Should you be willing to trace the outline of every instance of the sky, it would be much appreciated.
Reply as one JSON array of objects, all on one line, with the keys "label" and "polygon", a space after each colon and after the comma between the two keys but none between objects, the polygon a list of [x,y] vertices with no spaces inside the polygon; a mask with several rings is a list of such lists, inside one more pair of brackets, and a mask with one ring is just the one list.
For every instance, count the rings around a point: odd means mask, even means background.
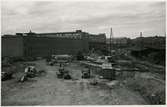
[{"label": "sky", "polygon": [[80,30],[94,34],[105,33],[108,38],[110,34],[110,28],[112,27],[114,37],[125,37],[134,38],[139,36],[140,32],[143,32],[143,36],[154,36],[156,35],[165,36],[166,31],[165,24],[166,24],[165,9],[166,9],[164,1],[154,1],[150,2],[146,1],[121,1],[115,2],[117,1],[103,1],[99,2],[95,1],[74,1],[70,2],[66,1],[41,1],[31,0],[27,1],[23,0],[2,0],[1,3],[1,34],[14,34],[20,32],[29,32],[30,30],[37,33],[62,32]]}]

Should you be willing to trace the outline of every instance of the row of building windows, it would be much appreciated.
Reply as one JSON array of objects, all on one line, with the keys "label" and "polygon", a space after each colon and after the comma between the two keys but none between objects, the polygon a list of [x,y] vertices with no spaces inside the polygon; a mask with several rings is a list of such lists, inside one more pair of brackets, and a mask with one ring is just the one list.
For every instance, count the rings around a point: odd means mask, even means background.
[{"label": "row of building windows", "polygon": [[68,33],[70,34],[65,34],[61,33],[63,34],[59,33],[61,34],[48,34],[44,36],[51,37],[57,37],[64,38],[68,38],[81,39],[81,35],[77,33],[72,33],[74,34],[70,33],[72,34]]}]

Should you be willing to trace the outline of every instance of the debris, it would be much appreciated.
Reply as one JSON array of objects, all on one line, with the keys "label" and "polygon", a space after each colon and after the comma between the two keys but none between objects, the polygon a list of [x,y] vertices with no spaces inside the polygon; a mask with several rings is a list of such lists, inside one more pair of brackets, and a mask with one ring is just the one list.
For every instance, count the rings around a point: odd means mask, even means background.
[{"label": "debris", "polygon": [[93,85],[97,85],[98,83],[99,76],[97,75],[92,79],[90,80],[90,84]]},{"label": "debris", "polygon": [[119,81],[115,80],[112,81],[108,83],[105,84],[108,86],[110,87],[108,88],[114,88],[118,86],[119,86]]},{"label": "debris", "polygon": [[90,81],[90,84],[93,85],[97,85],[98,84],[97,79],[92,79],[94,80]]},{"label": "debris", "polygon": [[44,70],[40,70],[39,69],[38,74],[43,74],[47,72]]},{"label": "debris", "polygon": [[51,60],[49,63],[50,66],[53,66],[54,64],[53,60],[52,62]]},{"label": "debris", "polygon": [[23,82],[28,80],[28,79],[27,75],[23,75],[19,80],[19,82]]},{"label": "debris", "polygon": [[67,92],[71,92],[71,90],[67,90]]},{"label": "debris", "polygon": [[99,76],[100,79],[103,79],[103,76]]},{"label": "debris", "polygon": [[4,81],[12,78],[13,73],[11,72],[1,72],[1,77],[3,82]]}]

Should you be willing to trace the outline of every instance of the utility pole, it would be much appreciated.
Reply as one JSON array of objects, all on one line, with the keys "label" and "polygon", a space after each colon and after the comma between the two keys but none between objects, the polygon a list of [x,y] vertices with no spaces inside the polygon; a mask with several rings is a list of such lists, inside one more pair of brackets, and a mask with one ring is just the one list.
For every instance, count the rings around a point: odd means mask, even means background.
[{"label": "utility pole", "polygon": [[143,49],[143,38],[142,40],[143,35],[141,31],[140,34],[140,49]]},{"label": "utility pole", "polygon": [[111,55],[111,48],[112,50],[111,45],[111,39],[113,38],[113,34],[112,29],[111,27],[110,36],[110,57]]}]

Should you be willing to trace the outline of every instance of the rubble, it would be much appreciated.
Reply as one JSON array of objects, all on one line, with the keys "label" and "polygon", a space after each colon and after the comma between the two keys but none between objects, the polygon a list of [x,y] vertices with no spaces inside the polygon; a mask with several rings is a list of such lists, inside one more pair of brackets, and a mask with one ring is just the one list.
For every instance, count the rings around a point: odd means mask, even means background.
[{"label": "rubble", "polygon": [[1,72],[1,80],[4,81],[12,78],[13,73],[11,72]]},{"label": "rubble", "polygon": [[105,84],[110,88],[114,88],[118,87],[120,83],[119,82],[118,80],[114,80]]}]

